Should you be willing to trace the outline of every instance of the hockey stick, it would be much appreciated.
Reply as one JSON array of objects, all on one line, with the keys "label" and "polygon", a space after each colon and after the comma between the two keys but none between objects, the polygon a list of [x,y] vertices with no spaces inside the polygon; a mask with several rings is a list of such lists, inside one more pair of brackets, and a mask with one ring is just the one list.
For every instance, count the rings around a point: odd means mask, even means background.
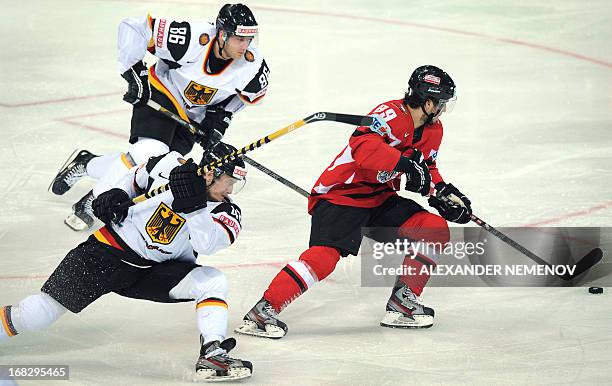
[{"label": "hockey stick", "polygon": [[[304,125],[315,121],[328,120],[356,125],[367,126],[372,124],[372,117],[327,113],[317,113],[308,117],[274,133],[264,139],[272,136],[294,125],[300,125],[276,137],[270,139],[270,141]],[[552,267],[552,265],[537,255],[475,215],[471,214],[469,219],[504,242],[531,259],[538,264]],[[603,256],[603,251],[599,248],[595,248],[588,253],[576,262],[574,272],[557,276],[563,280],[568,281],[572,280],[582,274],[600,261]],[[250,158],[243,156],[245,161],[276,180],[305,197],[309,196],[308,192],[286,179]],[[147,105],[176,121],[194,134],[201,131],[191,124],[183,120],[177,115],[149,99]],[[137,197],[132,200],[133,203],[137,203],[167,190],[167,184],[142,196]],[[217,161],[218,165],[215,165],[205,170],[205,172],[224,163],[236,157],[232,153],[221,160]],[[242,151],[248,147],[257,143],[252,144],[236,152],[236,156],[255,149]],[[454,204],[451,200],[446,197],[437,197],[449,204]],[[138,201],[139,198],[155,192],[162,188],[166,188],[158,193],[153,194]],[[334,118],[331,117],[326,119],[326,115],[336,116]],[[256,147],[262,146],[264,144],[259,144],[259,140]],[[316,118],[322,114],[323,118]]]},{"label": "hockey stick", "polygon": [[[471,221],[482,227],[488,232],[492,234],[508,245],[512,247],[540,265],[544,265],[548,267],[553,267],[552,265],[508,236],[487,223],[472,213],[470,216]],[[563,275],[555,275],[563,280],[568,281],[572,280],[586,271],[599,262],[603,256],[603,251],[599,248],[594,248],[574,264],[575,270],[571,275],[569,272]],[[439,199],[450,205],[456,204],[455,202],[447,197],[441,196],[435,196]]]},{"label": "hockey stick", "polygon": [[259,170],[288,187],[294,191],[305,197],[309,197],[309,193],[304,189],[288,180],[271,170],[249,157],[245,156],[242,158],[248,163]]},{"label": "hockey stick", "polygon": [[[303,126],[314,122],[325,121],[331,121],[358,126],[368,126],[373,124],[374,118],[369,116],[354,115],[346,114],[323,112],[317,112],[295,122],[239,149],[225,156],[221,159],[198,168],[197,175],[203,175],[209,171],[219,167],[224,164],[277,139]],[[165,184],[153,190],[122,203],[117,206],[118,209],[130,207],[162,193],[169,189],[169,184]]]},{"label": "hockey stick", "polygon": [[[305,197],[308,197],[308,193],[303,189],[284,178],[253,159],[245,155],[242,155],[243,160],[262,172],[273,178],[288,187],[297,192]],[[146,103],[149,107],[172,119],[191,132],[191,134],[196,135],[204,136],[204,133],[196,126],[184,120],[178,115],[155,102],[150,100]]]},{"label": "hockey stick", "polygon": [[[504,242],[517,250],[537,263],[544,266],[552,267],[552,265],[503,233],[490,225],[472,213],[470,219],[478,225]],[[576,262],[573,274],[567,273],[563,275],[558,275],[562,280],[569,281],[577,277],[599,262],[603,256],[603,251],[599,248],[595,248]],[[264,167],[265,170],[261,170],[286,186],[305,197],[310,197],[310,194],[300,187],[288,180]],[[454,202],[445,197],[437,197],[450,204],[454,204]]]}]

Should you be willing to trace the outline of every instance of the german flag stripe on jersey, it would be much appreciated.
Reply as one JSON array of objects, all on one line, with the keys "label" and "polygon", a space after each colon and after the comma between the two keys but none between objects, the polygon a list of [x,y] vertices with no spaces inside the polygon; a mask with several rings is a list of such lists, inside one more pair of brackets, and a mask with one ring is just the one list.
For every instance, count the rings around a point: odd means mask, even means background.
[{"label": "german flag stripe on jersey", "polygon": [[92,235],[99,241],[103,243],[111,246],[124,252],[124,248],[119,244],[114,235],[109,232],[108,227],[107,229],[106,226],[101,228]]},{"label": "german flag stripe on jersey", "polygon": [[155,45],[153,37],[153,28],[155,21],[151,16],[152,15],[147,15],[147,22],[149,27],[151,31],[152,32],[150,41],[148,42],[147,49],[151,54],[155,53]]},{"label": "german flag stripe on jersey", "polygon": [[196,304],[196,309],[198,309],[202,307],[210,306],[214,306],[223,307],[227,309],[228,307],[227,303],[223,300],[218,298],[211,297],[204,300]]},{"label": "german flag stripe on jersey", "polygon": [[131,158],[127,154],[123,153],[121,153],[121,159],[122,163],[127,167],[125,168],[131,169],[135,164]]},{"label": "german flag stripe on jersey", "polygon": [[13,326],[11,318],[11,310],[12,306],[8,305],[9,306],[5,306],[0,309],[0,318],[2,322],[2,325],[8,336],[11,337],[17,335],[18,333],[14,326]]},{"label": "german flag stripe on jersey", "polygon": [[152,86],[159,91],[168,97],[172,103],[181,118],[187,122],[190,122],[190,119],[189,119],[181,105],[167,88],[163,84],[156,75],[155,70],[155,65],[149,68],[149,80]]}]

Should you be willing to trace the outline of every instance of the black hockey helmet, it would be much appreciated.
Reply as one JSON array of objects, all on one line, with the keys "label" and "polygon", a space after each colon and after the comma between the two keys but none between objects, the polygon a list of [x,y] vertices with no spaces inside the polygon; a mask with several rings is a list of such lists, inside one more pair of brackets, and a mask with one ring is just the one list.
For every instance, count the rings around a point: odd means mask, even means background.
[{"label": "black hockey helmet", "polygon": [[[246,166],[242,158],[236,157],[225,163],[219,167],[213,169],[215,178],[219,178],[222,174],[226,174],[231,177],[242,182],[246,180]],[[204,166],[217,161],[223,158],[227,155],[237,151],[237,149],[231,145],[221,142],[219,142],[209,151],[205,153],[200,163],[200,167]]]},{"label": "black hockey helmet", "polygon": [[225,4],[220,10],[216,20],[216,25],[217,31],[225,31],[229,37],[230,36],[255,37],[258,31],[258,26],[252,11],[244,4],[239,3],[237,4]]},{"label": "black hockey helmet", "polygon": [[451,100],[455,95],[455,84],[452,78],[445,72],[436,66],[430,65],[425,65],[419,67],[413,71],[408,83],[408,95],[416,95],[423,103],[428,99],[432,99],[437,102],[441,100]]},{"label": "black hockey helmet", "polygon": [[[454,107],[456,99],[456,90],[455,83],[449,75],[438,67],[431,65],[425,65],[419,67],[413,71],[408,83],[408,88],[403,102],[413,107],[420,106],[421,110],[426,114],[427,118],[425,125],[430,123],[444,112],[451,112]],[[425,110],[425,103],[430,98],[435,104],[437,108],[436,112],[427,114]]]}]

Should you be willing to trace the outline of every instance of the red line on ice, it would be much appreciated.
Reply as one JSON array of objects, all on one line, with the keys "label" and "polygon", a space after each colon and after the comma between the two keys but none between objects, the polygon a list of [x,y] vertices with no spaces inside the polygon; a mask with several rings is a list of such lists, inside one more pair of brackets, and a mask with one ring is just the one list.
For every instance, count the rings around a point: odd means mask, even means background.
[{"label": "red line on ice", "polygon": [[60,103],[70,101],[87,99],[91,99],[109,96],[115,95],[119,95],[119,92],[109,92],[107,93],[103,93],[86,95],[69,97],[54,99],[36,101],[26,102],[12,103],[8,103],[0,102],[0,106],[5,107],[11,108],[24,107],[28,107],[49,104]]}]

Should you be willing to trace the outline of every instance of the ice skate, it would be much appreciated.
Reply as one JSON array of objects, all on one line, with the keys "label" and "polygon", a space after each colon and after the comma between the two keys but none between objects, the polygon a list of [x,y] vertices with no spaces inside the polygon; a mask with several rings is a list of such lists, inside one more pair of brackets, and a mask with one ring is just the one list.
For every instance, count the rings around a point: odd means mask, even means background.
[{"label": "ice skate", "polygon": [[94,197],[92,191],[90,191],[76,203],[72,207],[73,212],[63,222],[69,227],[75,231],[82,231],[90,229],[93,225],[95,220],[93,213],[92,204]]},{"label": "ice skate", "polygon": [[428,328],[433,325],[434,315],[434,310],[423,305],[420,299],[411,291],[409,287],[403,285],[394,288],[391,296],[386,305],[386,313],[380,324],[382,327],[399,328]]},{"label": "ice skate", "polygon": [[278,319],[278,315],[268,301],[263,298],[244,316],[242,325],[235,329],[235,332],[242,334],[268,338],[275,339],[279,339],[286,335],[288,328],[286,324]]},{"label": "ice skate", "polygon": [[248,361],[232,358],[228,356],[228,352],[235,348],[236,342],[234,338],[227,338],[223,342],[215,341],[202,345],[199,358],[196,364],[196,380],[215,381],[237,380],[252,376],[252,363]]},{"label": "ice skate", "polygon": [[69,157],[51,183],[48,190],[57,195],[62,195],[68,191],[79,180],[87,175],[86,166],[89,161],[97,156],[86,150],[80,150],[76,149]]}]

